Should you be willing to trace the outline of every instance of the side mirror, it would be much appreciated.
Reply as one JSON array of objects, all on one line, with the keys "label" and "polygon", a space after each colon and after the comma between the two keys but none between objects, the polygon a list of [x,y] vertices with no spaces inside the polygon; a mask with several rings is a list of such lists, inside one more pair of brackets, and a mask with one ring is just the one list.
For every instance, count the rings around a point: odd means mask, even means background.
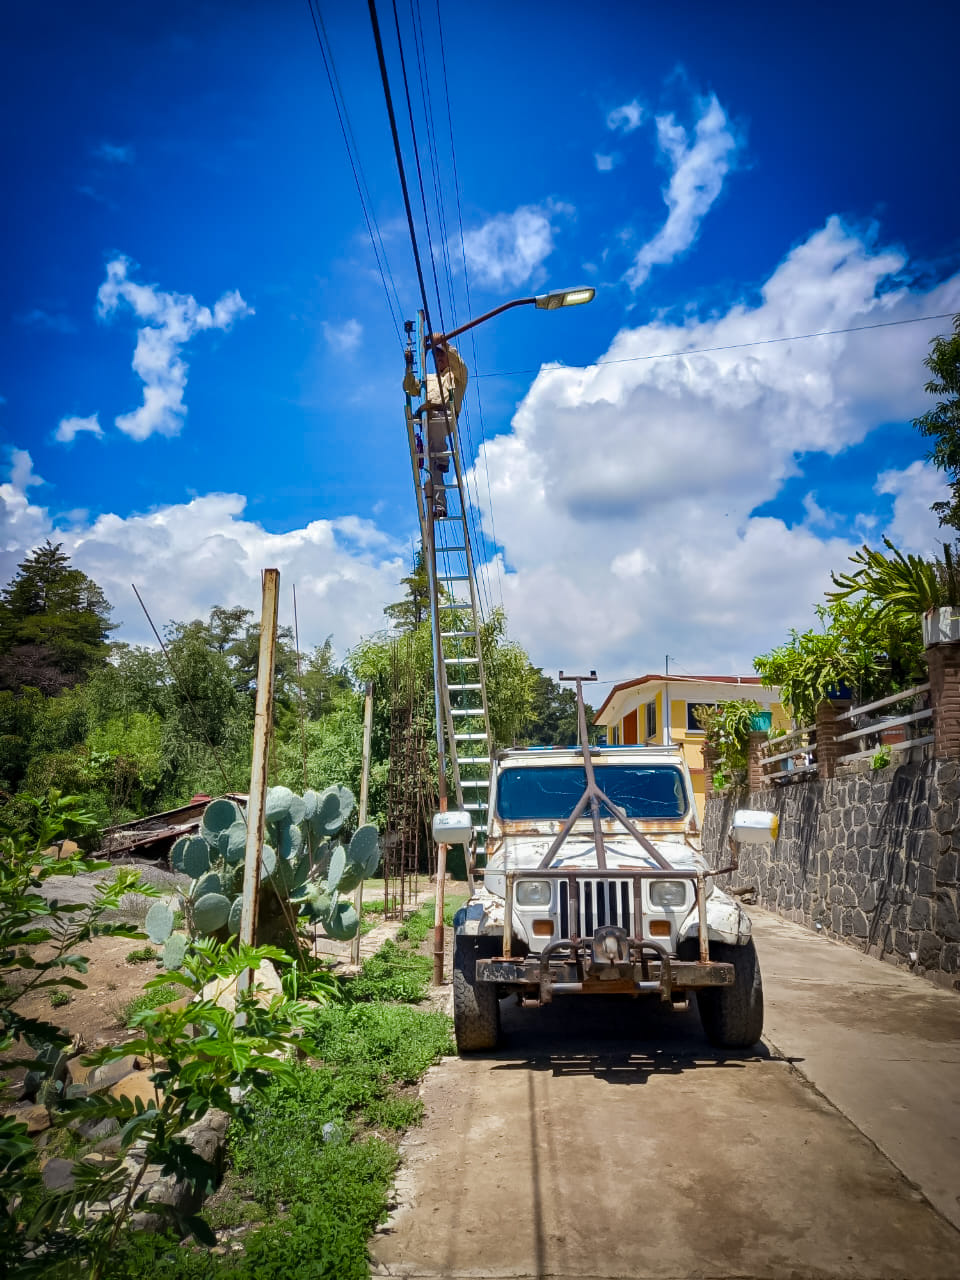
[{"label": "side mirror", "polygon": [[739,810],[735,812],[730,834],[733,841],[742,844],[754,844],[777,841],[779,833],[779,815],[770,812],[759,810]]},{"label": "side mirror", "polygon": [[469,844],[473,831],[473,826],[470,814],[465,811],[450,810],[433,814],[431,827],[434,840],[438,843],[449,844]]}]

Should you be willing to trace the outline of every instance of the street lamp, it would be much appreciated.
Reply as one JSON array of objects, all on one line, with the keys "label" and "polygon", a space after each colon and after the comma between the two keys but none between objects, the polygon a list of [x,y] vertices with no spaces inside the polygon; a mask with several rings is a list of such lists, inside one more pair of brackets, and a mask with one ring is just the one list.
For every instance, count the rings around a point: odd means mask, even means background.
[{"label": "street lamp", "polygon": [[579,287],[565,290],[555,290],[544,294],[516,299],[503,304],[444,334],[434,334],[426,336],[425,345],[432,347],[442,346],[453,338],[477,326],[491,318],[511,308],[526,305],[535,305],[538,309],[551,310],[589,303],[595,297],[595,289],[591,287]]}]

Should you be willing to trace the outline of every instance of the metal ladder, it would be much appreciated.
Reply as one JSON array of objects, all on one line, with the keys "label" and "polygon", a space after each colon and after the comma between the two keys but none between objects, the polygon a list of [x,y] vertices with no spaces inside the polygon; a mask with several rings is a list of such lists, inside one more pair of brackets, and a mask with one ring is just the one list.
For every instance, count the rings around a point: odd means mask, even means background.
[{"label": "metal ladder", "polygon": [[457,419],[451,403],[449,411],[452,430],[448,450],[434,456],[452,463],[445,476],[446,516],[433,516],[427,490],[430,471],[429,440],[424,424],[422,439],[408,392],[407,424],[425,560],[437,598],[439,646],[435,659],[438,713],[442,726],[448,764],[448,782],[452,782],[456,807],[470,812],[474,827],[478,865],[484,865],[492,746],[480,634],[481,615],[478,600]]}]

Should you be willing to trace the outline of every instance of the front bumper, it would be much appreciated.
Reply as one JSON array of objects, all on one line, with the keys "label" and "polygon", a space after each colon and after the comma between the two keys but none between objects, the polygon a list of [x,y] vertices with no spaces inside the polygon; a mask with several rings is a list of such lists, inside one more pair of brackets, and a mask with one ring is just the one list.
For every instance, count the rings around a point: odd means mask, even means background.
[{"label": "front bumper", "polygon": [[697,988],[731,986],[734,982],[734,970],[731,964],[708,961],[686,961],[671,957],[665,948],[654,942],[627,937],[618,930],[620,946],[617,958],[609,961],[599,957],[591,940],[562,939],[552,943],[538,956],[478,958],[476,964],[477,982],[492,983],[540,1003],[549,1003],[555,994],[658,994],[663,1001],[671,1001],[674,994]]}]

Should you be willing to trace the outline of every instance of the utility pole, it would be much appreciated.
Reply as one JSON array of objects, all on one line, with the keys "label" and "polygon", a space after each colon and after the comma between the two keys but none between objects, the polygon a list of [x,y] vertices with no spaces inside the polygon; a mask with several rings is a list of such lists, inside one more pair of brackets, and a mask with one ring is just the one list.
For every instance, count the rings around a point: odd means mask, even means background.
[{"label": "utility pole", "polygon": [[[358,825],[362,826],[367,822],[369,779],[371,758],[372,719],[373,713],[373,681],[367,681],[365,688],[364,728],[363,732],[361,784],[358,817]],[[360,962],[360,944],[361,932],[358,924],[357,932],[351,943],[351,961],[355,966]],[[355,905],[358,921],[362,920],[362,905],[363,881],[361,880],[355,892]],[[389,905],[385,901],[385,908]]]},{"label": "utility pole", "polygon": [[[266,794],[268,782],[268,755],[273,703],[279,584],[279,570],[271,568],[263,570],[262,587],[262,606],[251,776],[246,818],[247,826],[240,931],[240,943],[255,945],[262,848],[263,844]],[[248,972],[244,986],[250,981]]]}]

